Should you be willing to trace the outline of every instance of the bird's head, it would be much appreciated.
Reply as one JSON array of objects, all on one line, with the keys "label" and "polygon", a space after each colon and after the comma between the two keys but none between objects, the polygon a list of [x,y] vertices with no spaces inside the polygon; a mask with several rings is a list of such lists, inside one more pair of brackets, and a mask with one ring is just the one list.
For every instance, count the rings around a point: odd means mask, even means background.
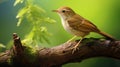
[{"label": "bird's head", "polygon": [[67,7],[61,7],[56,10],[53,10],[53,12],[57,12],[60,16],[61,18],[65,19],[69,17],[73,17],[71,16],[75,15],[75,13],[71,8]]}]

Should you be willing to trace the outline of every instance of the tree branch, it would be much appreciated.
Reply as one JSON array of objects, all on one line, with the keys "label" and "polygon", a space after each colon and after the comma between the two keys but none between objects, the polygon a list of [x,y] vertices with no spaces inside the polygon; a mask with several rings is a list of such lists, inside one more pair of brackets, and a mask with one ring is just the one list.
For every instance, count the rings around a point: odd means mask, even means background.
[{"label": "tree branch", "polygon": [[[70,43],[65,43],[55,47],[49,48],[45,48],[38,50],[37,51],[35,55],[35,60],[31,62],[30,59],[32,58],[28,58],[28,55],[24,52],[26,47],[23,47],[20,40],[16,34],[15,35],[14,37],[13,35],[14,43],[15,47],[11,49],[13,49],[13,51],[9,50],[2,55],[1,53],[0,56],[0,67],[2,67],[4,64],[9,66],[16,67],[22,66],[26,67],[30,66],[28,67],[60,67],[65,64],[70,63],[80,62],[85,59],[96,57],[107,57],[111,58],[120,59],[120,41],[113,41],[100,39],[94,38],[87,38],[83,39],[81,43],[80,44],[79,49],[77,50],[72,54],[73,49],[72,48],[76,45],[78,41],[68,42]],[[9,58],[10,59],[12,59],[12,64],[8,63]],[[20,46],[17,46],[17,50],[16,48],[16,45],[18,45]],[[18,65],[15,64],[17,63]]]}]

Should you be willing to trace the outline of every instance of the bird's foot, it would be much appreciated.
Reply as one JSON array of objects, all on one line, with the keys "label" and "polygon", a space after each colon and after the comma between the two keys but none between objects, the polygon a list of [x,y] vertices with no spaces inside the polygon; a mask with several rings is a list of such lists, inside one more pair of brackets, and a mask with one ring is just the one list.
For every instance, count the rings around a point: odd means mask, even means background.
[{"label": "bird's foot", "polygon": [[78,42],[72,49],[72,55],[76,50],[80,50],[79,49],[80,42]]}]

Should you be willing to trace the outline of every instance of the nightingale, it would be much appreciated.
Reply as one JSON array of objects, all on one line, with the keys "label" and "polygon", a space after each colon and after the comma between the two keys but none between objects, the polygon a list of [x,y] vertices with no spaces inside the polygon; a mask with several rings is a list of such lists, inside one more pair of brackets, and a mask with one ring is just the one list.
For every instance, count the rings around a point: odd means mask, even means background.
[{"label": "nightingale", "polygon": [[76,36],[74,37],[70,40],[69,40],[70,42],[73,38],[77,37],[81,37],[80,41],[74,46],[76,47],[72,47],[74,48],[73,51],[74,52],[76,50],[80,43],[83,38],[91,32],[94,32],[99,34],[107,38],[107,39],[114,40],[116,39],[114,38],[110,35],[104,32],[97,28],[97,26],[93,24],[93,23],[86,19],[76,13],[69,7],[61,7],[56,10],[53,10],[53,12],[57,12],[59,15],[61,19],[62,23],[63,26],[65,30],[74,35]]}]

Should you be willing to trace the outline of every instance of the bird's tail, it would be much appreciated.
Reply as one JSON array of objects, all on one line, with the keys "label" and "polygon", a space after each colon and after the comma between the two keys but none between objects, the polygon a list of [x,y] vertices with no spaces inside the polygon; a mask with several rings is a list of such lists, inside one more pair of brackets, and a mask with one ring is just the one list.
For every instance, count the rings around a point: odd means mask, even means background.
[{"label": "bird's tail", "polygon": [[104,32],[101,31],[98,33],[102,35],[108,39],[113,40],[117,40],[115,38],[108,34]]}]

